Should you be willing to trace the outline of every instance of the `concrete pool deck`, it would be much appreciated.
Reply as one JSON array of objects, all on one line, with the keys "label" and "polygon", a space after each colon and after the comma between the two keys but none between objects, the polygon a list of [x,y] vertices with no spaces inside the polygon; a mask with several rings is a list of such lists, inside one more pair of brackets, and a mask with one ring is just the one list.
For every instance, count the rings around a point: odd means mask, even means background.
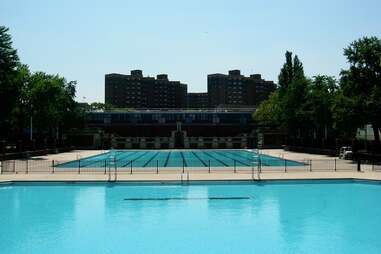
[{"label": "concrete pool deck", "polygon": [[[323,155],[310,154],[285,151],[282,149],[263,149],[259,152],[268,155],[281,158],[291,160],[299,160],[297,161],[306,160],[325,160],[338,159],[338,157],[335,157]],[[56,154],[51,154],[43,156],[39,156],[33,157],[33,159],[40,160],[51,160],[66,161],[75,160],[79,158],[83,158],[87,157],[101,154],[110,151],[108,150],[73,150],[73,151]],[[227,149],[230,150],[232,149]]]},{"label": "concrete pool deck", "polygon": [[[189,181],[238,180],[253,180],[251,172],[228,173],[224,172],[205,173],[203,172],[192,172],[183,174],[178,172],[162,172],[158,174],[152,173],[137,173],[131,174],[123,173],[117,175],[117,181],[175,181],[184,182]],[[381,172],[292,172],[284,173],[264,172],[260,174],[260,180],[289,180],[318,179],[348,179],[371,180],[377,180],[381,181]],[[38,173],[28,174],[22,174],[4,174],[0,175],[0,182],[17,181],[98,181],[109,181],[109,174],[91,174],[60,173],[58,174],[42,174]],[[256,172],[254,175],[254,180],[258,180],[258,176]],[[115,180],[114,175],[112,175],[111,180]]]},{"label": "concrete pool deck", "polygon": [[[259,152],[268,155],[283,158],[288,160],[303,161],[312,161],[314,164],[314,171],[309,171],[308,166],[296,169],[291,167],[285,172],[279,167],[270,167],[264,168],[258,177],[257,169],[254,170],[254,180],[265,180],[318,179],[352,179],[375,180],[381,180],[381,171],[373,171],[371,165],[362,165],[361,172],[357,172],[357,165],[349,161],[340,160],[336,157],[332,157],[323,155],[308,154],[285,151],[281,149],[266,149]],[[248,168],[238,168],[235,174],[232,168],[214,169],[209,173],[205,168],[186,169],[184,174],[181,169],[169,170],[161,167],[158,174],[154,168],[150,170],[138,170],[130,174],[128,169],[116,173],[116,181],[194,181],[231,180],[253,180],[253,172]],[[115,180],[115,172],[110,172],[104,173],[103,171],[93,172],[83,172],[79,173],[75,171],[69,172],[59,172],[51,173],[50,171],[42,172],[25,172],[21,171],[16,173],[6,173],[0,174],[0,182],[15,181],[104,181]],[[47,163],[52,160],[61,161],[69,161],[96,155],[106,152],[101,150],[77,150],[69,152],[35,157],[30,159]],[[339,171],[331,170],[333,160],[338,165]]]}]

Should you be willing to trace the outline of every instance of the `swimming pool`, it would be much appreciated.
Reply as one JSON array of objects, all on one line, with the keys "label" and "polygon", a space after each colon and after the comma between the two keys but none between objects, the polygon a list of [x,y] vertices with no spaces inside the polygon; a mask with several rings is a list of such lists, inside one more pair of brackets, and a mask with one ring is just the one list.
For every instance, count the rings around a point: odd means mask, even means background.
[{"label": "swimming pool", "polygon": [[136,167],[144,168],[147,167],[164,167],[168,168],[175,167],[241,167],[249,167],[258,165],[259,163],[263,166],[304,166],[304,163],[279,158],[257,153],[251,150],[206,150],[199,149],[195,150],[114,150],[98,155],[59,164],[57,168],[103,168],[110,164],[114,164],[119,168]]},{"label": "swimming pool", "polygon": [[175,253],[303,253],[357,253],[380,253],[381,245],[379,238],[381,227],[381,184],[361,181],[279,181],[258,183],[246,182],[217,183],[213,182],[187,185],[167,184],[113,184],[25,183],[0,186],[0,249],[2,254],[23,254],[106,253],[156,253],[160,254]]}]

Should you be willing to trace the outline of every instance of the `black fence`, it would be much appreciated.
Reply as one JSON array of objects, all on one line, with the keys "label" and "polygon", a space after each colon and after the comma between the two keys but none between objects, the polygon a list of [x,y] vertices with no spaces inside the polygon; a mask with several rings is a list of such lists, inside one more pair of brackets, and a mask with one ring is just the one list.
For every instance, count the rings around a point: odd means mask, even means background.
[{"label": "black fence", "polygon": [[249,163],[241,160],[232,160],[230,164],[223,163],[213,160],[204,160],[202,164],[200,161],[184,160],[180,159],[176,161],[167,162],[162,160],[151,160],[151,161],[135,159],[136,160],[94,160],[90,161],[81,159],[69,161],[28,159],[22,160],[6,160],[0,162],[0,174],[31,174],[35,173],[46,174],[58,174],[62,173],[79,174],[107,174],[114,172],[125,174],[144,173],[164,173],[179,172],[183,173],[192,171],[196,172],[215,173],[221,172],[240,173],[248,173],[254,171],[261,173],[264,172],[273,172],[277,173],[286,172],[316,172],[365,171],[381,171],[381,161],[375,161],[371,162],[367,161],[352,161],[337,159],[332,159],[293,161],[282,159],[274,163],[275,161],[258,159]]}]

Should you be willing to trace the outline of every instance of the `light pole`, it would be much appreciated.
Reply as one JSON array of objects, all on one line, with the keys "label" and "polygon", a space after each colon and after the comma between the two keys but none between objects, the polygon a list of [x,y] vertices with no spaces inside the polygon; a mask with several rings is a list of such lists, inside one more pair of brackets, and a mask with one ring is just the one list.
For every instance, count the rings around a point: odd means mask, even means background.
[{"label": "light pole", "polygon": [[30,140],[32,143],[33,139],[33,106],[31,103],[30,108],[31,106],[30,115]]},{"label": "light pole", "polygon": [[30,119],[30,140],[33,141],[33,118],[31,114]]}]

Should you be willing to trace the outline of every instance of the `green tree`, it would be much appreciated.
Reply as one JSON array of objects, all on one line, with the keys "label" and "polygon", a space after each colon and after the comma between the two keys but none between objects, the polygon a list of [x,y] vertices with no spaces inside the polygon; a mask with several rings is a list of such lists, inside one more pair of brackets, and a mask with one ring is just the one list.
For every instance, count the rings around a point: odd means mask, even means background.
[{"label": "green tree", "polygon": [[17,55],[17,51],[12,48],[12,42],[11,37],[8,32],[8,28],[0,26],[0,135],[8,140],[15,139],[22,139],[25,127],[30,127],[30,118],[34,119],[33,124],[37,132],[41,136],[60,137],[64,128],[71,128],[83,122],[84,114],[79,108],[78,104],[74,101],[76,90],[76,81],[67,82],[64,78],[57,75],[51,75],[41,72],[31,73],[27,65],[21,64]]},{"label": "green tree", "polygon": [[28,66],[20,63],[17,67],[17,73],[16,77],[14,81],[20,89],[19,95],[16,99],[16,102],[12,110],[10,120],[10,126],[12,126],[12,129],[15,136],[21,138],[23,134],[23,130],[25,127],[30,125],[29,120],[31,114],[30,109],[26,103],[24,99],[26,94],[28,93],[27,88],[30,80],[31,74]]},{"label": "green tree", "polygon": [[333,99],[338,87],[334,78],[326,76],[317,76],[310,79],[305,77],[302,64],[297,55],[293,57],[291,52],[286,52],[286,61],[281,70],[279,76],[279,90],[272,94],[269,99],[262,103],[258,108],[254,115],[259,124],[266,125],[274,125],[278,124],[287,134],[289,144],[295,144],[304,145],[308,144],[325,146],[327,139],[333,134],[331,108],[333,103]]},{"label": "green tree", "polygon": [[358,126],[361,126],[364,121],[363,117],[356,106],[358,104],[354,99],[344,95],[343,90],[341,89],[336,92],[334,99],[334,102],[331,108],[333,123],[333,128],[337,130],[339,137],[345,140],[349,140],[353,139],[356,133]]},{"label": "green tree", "polygon": [[254,115],[254,118],[261,124],[273,124],[277,123],[287,130],[288,130],[294,126],[298,113],[298,109],[304,101],[305,97],[306,89],[308,82],[304,75],[303,66],[297,55],[294,58],[292,52],[287,51],[285,55],[286,61],[280,71],[278,78],[279,90],[274,93],[265,101],[259,106]]},{"label": "green tree", "polygon": [[333,125],[332,114],[331,109],[334,102],[335,95],[338,88],[336,80],[332,77],[321,75],[313,77],[309,85],[307,93],[306,100],[302,108],[306,117],[305,122],[309,124],[309,132],[310,137],[314,142],[318,141],[318,142],[322,141],[321,146],[325,146],[326,143],[329,137],[333,132],[332,123]]},{"label": "green tree", "polygon": [[304,74],[303,66],[297,55],[293,56],[292,52],[287,51],[285,55],[286,61],[281,69],[278,77],[279,89],[279,98],[282,111],[280,118],[282,127],[286,132],[288,136],[294,144],[295,139],[301,135],[304,123],[304,115],[301,109],[304,102],[305,102],[307,89],[309,81]]},{"label": "green tree", "polygon": [[[341,71],[341,79],[340,84],[342,92],[338,98],[335,115],[337,120],[336,125],[340,125],[340,121],[349,120],[354,123],[356,128],[366,124],[372,124],[375,138],[375,144],[378,149],[380,148],[380,141],[379,130],[381,126],[381,105],[380,101],[381,87],[381,67],[380,63],[381,55],[381,40],[376,37],[365,37],[351,43],[348,47],[344,49],[344,53],[350,65],[349,69]],[[351,107],[344,110],[340,110],[339,106]],[[360,120],[353,121],[355,118]],[[345,105],[339,104],[345,102]],[[347,119],[352,116],[353,119]]]},{"label": "green tree", "polygon": [[283,124],[284,129],[285,128],[289,138],[291,139],[291,143],[294,144],[296,140],[300,140],[305,132],[304,133],[304,129],[308,126],[306,121],[307,117],[303,108],[304,103],[306,102],[307,90],[310,80],[304,77],[300,77],[296,78],[290,83],[286,92],[282,99],[283,117],[282,115]]},{"label": "green tree", "polygon": [[94,102],[90,104],[90,110],[94,111],[101,110],[105,110],[106,108],[106,104],[104,103],[98,102]]},{"label": "green tree", "polygon": [[12,39],[9,33],[9,29],[3,26],[0,26],[0,133],[7,133],[6,129],[10,127],[10,116],[13,109],[16,103],[20,93],[19,83],[15,81],[17,74],[17,67],[19,64],[19,59],[16,50],[12,46]]},{"label": "green tree", "polygon": [[261,103],[258,108],[255,112],[254,115],[254,119],[260,123],[261,125],[270,126],[279,126],[281,122],[282,112],[282,107],[280,99],[279,93],[280,92],[276,91],[270,95],[268,99]]},{"label": "green tree", "polygon": [[76,81],[67,82],[64,78],[57,75],[50,75],[42,72],[38,72],[31,75],[30,79],[27,85],[23,100],[26,108],[28,107],[34,120],[36,128],[38,133],[47,133],[50,137],[54,137],[58,138],[59,133],[61,133],[63,127],[71,125],[68,123],[75,113],[76,107],[76,103],[74,100],[76,89]]},{"label": "green tree", "polygon": [[292,82],[299,79],[304,78],[304,71],[303,66],[297,55],[293,58],[292,56],[292,52],[287,51],[285,55],[286,61],[280,71],[280,73],[278,77],[278,82],[280,89],[280,93],[284,93]]}]

